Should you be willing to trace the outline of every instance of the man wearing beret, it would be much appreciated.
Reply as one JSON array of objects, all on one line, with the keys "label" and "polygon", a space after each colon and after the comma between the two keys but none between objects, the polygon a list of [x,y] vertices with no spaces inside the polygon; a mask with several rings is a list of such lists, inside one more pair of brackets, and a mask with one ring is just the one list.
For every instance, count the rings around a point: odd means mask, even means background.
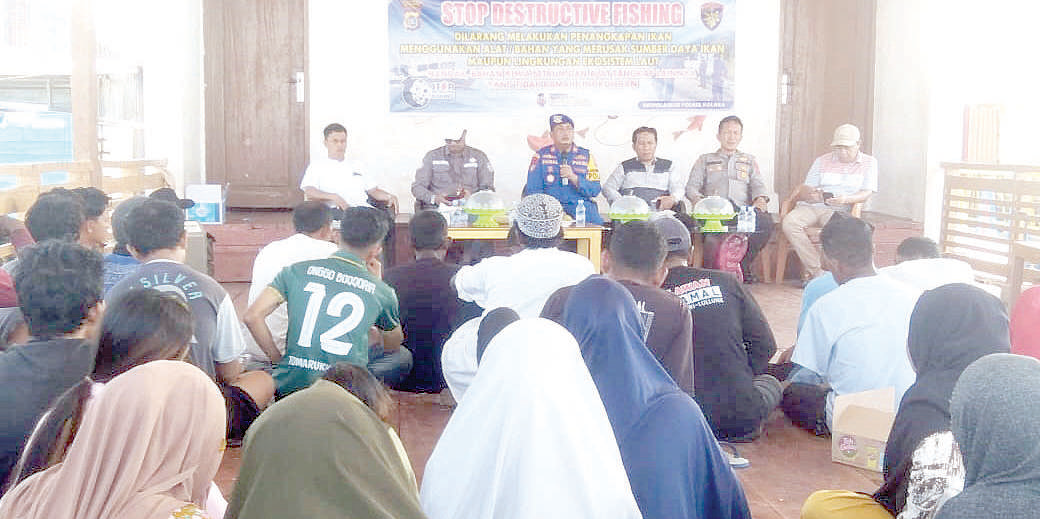
[{"label": "man wearing beret", "polygon": [[574,124],[571,118],[563,114],[555,114],[550,117],[550,134],[554,144],[539,149],[532,159],[529,169],[524,195],[543,193],[554,197],[559,200],[565,212],[574,218],[579,201],[584,201],[587,222],[595,225],[603,222],[594,199],[601,191],[599,170],[588,149],[574,145]]}]

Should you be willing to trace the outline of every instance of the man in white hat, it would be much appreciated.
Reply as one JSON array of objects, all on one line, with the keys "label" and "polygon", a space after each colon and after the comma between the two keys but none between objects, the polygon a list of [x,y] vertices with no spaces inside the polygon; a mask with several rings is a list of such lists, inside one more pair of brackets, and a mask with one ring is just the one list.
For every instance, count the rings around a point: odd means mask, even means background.
[{"label": "man in white hat", "polygon": [[782,220],[782,229],[810,277],[816,277],[822,273],[819,253],[807,236],[806,229],[812,226],[823,227],[835,212],[848,213],[853,204],[864,202],[877,191],[878,171],[876,159],[860,151],[860,130],[852,124],[843,124],[836,128],[831,145],[832,151],[817,158],[811,166],[804,184],[797,189],[792,197],[798,204]]},{"label": "man in white hat", "polygon": [[425,153],[422,164],[416,171],[415,180],[411,187],[411,191],[416,200],[415,214],[424,209],[434,208],[439,204],[449,204],[454,199],[465,198],[476,192],[484,190],[494,190],[494,171],[485,153],[466,144],[466,130],[462,130],[461,136],[445,138],[445,145]]},{"label": "man in white hat", "polygon": [[455,399],[459,401],[475,375],[477,366],[476,345],[476,333],[483,316],[497,308],[504,307],[512,309],[522,318],[538,317],[547,300],[557,289],[576,284],[596,272],[592,264],[585,256],[556,249],[563,239],[562,224],[563,207],[557,199],[544,193],[524,196],[517,207],[511,233],[524,249],[510,256],[495,256],[487,258],[472,266],[464,266],[454,275],[453,284],[461,300],[475,303],[483,309],[483,314],[462,324],[445,343],[442,354],[442,367],[445,380]]}]

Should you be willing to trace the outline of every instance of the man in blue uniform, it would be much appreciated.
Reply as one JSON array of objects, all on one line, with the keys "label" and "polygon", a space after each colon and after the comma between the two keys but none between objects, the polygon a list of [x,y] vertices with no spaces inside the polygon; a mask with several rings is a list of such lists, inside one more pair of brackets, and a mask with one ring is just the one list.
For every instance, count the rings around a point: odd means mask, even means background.
[{"label": "man in blue uniform", "polygon": [[574,145],[574,124],[571,118],[560,113],[550,116],[550,134],[554,144],[541,148],[532,158],[524,191],[524,195],[543,193],[554,197],[559,200],[565,212],[573,217],[579,201],[585,200],[586,222],[596,224],[603,223],[594,199],[601,191],[599,170],[588,149]]}]

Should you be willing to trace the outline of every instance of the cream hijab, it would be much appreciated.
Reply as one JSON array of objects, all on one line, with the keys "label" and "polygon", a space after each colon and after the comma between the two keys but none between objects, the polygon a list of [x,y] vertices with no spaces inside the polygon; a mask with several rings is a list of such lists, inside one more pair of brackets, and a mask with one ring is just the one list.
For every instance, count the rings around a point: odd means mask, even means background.
[{"label": "cream hijab", "polygon": [[607,414],[574,338],[563,327],[544,319],[522,319],[507,326],[490,341],[472,383],[441,436],[427,464],[420,492],[423,509],[431,519],[510,519],[556,517],[581,518],[640,518]]},{"label": "cream hijab", "polygon": [[134,368],[110,381],[98,397],[90,403],[81,426],[63,462],[24,480],[0,500],[0,517],[14,519],[168,519],[175,510],[189,504],[202,505],[221,461],[225,430],[225,406],[219,390],[205,373],[188,363],[176,361],[154,361]]}]

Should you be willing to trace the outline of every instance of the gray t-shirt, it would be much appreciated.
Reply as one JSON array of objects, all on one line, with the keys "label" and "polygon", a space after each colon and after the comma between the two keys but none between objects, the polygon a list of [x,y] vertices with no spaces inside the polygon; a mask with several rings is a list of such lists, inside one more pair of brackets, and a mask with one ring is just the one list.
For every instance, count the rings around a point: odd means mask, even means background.
[{"label": "gray t-shirt", "polygon": [[191,342],[191,362],[215,379],[216,375],[215,363],[227,363],[238,359],[245,347],[240,324],[231,299],[223,287],[209,276],[180,263],[166,260],[153,260],[140,266],[137,270],[117,283],[106,296],[106,301],[112,303],[134,288],[152,288],[165,292],[175,293],[188,302],[194,318],[194,335]]}]

